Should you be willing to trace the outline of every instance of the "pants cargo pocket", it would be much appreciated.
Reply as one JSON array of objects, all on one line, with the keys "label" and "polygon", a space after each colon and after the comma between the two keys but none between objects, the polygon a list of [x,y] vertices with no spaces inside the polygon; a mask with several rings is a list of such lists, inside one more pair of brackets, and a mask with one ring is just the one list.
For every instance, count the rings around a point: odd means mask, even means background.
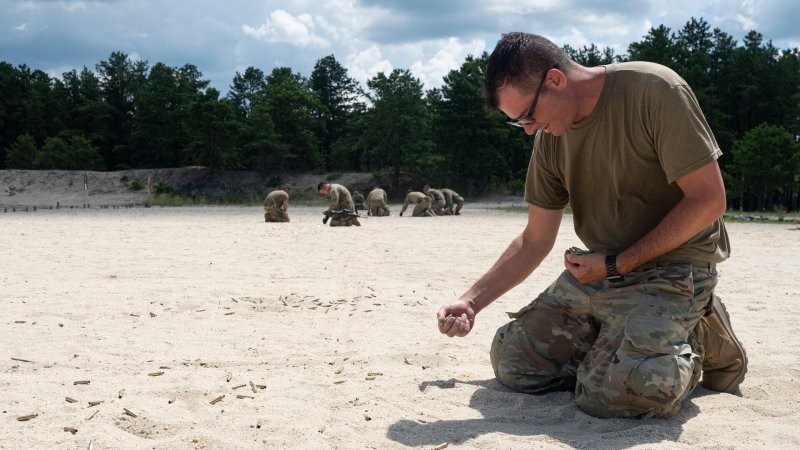
[{"label": "pants cargo pocket", "polygon": [[604,388],[606,398],[627,411],[629,415],[656,416],[669,416],[677,412],[681,401],[690,393],[700,373],[700,360],[687,342],[688,333],[682,326],[668,318],[632,315],[627,320],[624,326],[624,334],[620,347],[615,353],[607,372]]}]

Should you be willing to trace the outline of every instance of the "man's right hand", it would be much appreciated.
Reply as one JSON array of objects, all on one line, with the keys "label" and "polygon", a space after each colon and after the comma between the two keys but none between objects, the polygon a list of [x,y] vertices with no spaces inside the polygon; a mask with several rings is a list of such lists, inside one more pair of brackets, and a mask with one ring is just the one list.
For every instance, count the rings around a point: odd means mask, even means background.
[{"label": "man's right hand", "polygon": [[402,211],[398,214],[402,217],[403,216],[403,212]]},{"label": "man's right hand", "polygon": [[458,336],[461,337],[466,336],[474,326],[475,314],[474,310],[463,300],[459,300],[451,304],[443,306],[437,313],[438,327],[440,333],[445,334],[450,337]]}]

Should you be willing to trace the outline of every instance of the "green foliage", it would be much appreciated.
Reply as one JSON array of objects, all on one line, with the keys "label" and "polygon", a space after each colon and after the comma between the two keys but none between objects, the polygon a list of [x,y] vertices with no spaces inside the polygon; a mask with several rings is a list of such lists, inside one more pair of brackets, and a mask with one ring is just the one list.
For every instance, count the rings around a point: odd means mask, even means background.
[{"label": "green foliage", "polygon": [[733,153],[735,166],[734,171],[738,174],[743,190],[752,190],[757,198],[757,205],[759,212],[773,206],[772,201],[774,193],[784,188],[800,187],[796,176],[800,171],[800,146],[793,135],[782,127],[766,124],[762,124],[747,132],[734,146]]},{"label": "green foliage", "polygon": [[394,69],[388,77],[382,72],[366,82],[370,90],[367,94],[373,103],[373,108],[367,112],[365,119],[365,129],[362,136],[363,145],[369,150],[368,158],[379,166],[389,166],[393,169],[392,186],[396,188],[399,184],[400,171],[404,169],[413,169],[414,155],[427,152],[431,148],[430,131],[430,113],[422,96],[422,83],[407,70]]},{"label": "green foliage", "polygon": [[324,121],[324,127],[321,131],[320,138],[320,152],[327,170],[341,165],[343,161],[354,162],[357,169],[358,163],[358,158],[348,154],[340,143],[351,140],[357,133],[348,124],[363,109],[364,105],[358,101],[359,88],[357,81],[348,76],[346,69],[335,59],[334,55],[329,55],[317,61],[310,78],[310,86],[321,103],[321,114]]},{"label": "green foliage", "polygon": [[158,195],[163,194],[169,194],[173,192],[174,192],[174,187],[167,183],[162,181],[158,181],[153,187],[154,192]]},{"label": "green foliage", "polygon": [[16,169],[35,169],[37,154],[38,151],[33,137],[26,133],[19,136],[15,142],[6,151],[6,159],[5,163],[7,168]]},{"label": "green foliage", "polygon": [[132,191],[137,192],[143,189],[144,189],[144,184],[137,178],[133,178],[130,183],[129,187]]},{"label": "green foliage", "polygon": [[11,185],[7,186],[5,191],[6,191],[7,196],[12,196],[16,195],[16,191],[17,189],[15,185]]}]

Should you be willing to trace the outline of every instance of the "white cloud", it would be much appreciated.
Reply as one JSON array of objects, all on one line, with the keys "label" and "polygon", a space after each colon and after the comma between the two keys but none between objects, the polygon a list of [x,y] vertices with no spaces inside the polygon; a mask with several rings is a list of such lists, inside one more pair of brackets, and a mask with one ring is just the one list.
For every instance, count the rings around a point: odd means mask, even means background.
[{"label": "white cloud", "polygon": [[735,17],[736,22],[739,24],[742,30],[750,30],[759,28],[757,24],[753,18],[742,14],[736,14]]},{"label": "white cloud", "polygon": [[350,76],[364,85],[367,80],[375,76],[380,72],[384,72],[387,76],[392,72],[393,68],[392,63],[383,57],[380,50],[377,46],[373,45],[365,50],[359,51],[352,54],[347,58],[347,69]]},{"label": "white cloud", "polygon": [[27,22],[25,22],[18,26],[12,28],[15,29],[13,30],[25,32],[28,31],[28,26]]},{"label": "white cloud", "polygon": [[418,60],[411,65],[411,71],[423,84],[428,89],[441,85],[443,78],[452,70],[457,70],[464,62],[468,55],[479,56],[486,49],[486,44],[484,40],[480,39],[475,39],[462,44],[458,38],[451,38],[441,42],[438,46],[439,48],[432,57],[424,61]]},{"label": "white cloud", "polygon": [[326,47],[330,45],[328,40],[316,33],[317,23],[322,22],[319,28],[324,28],[328,25],[324,20],[316,19],[309,14],[305,13],[294,16],[283,9],[277,9],[271,13],[266,22],[257,27],[242,25],[243,32],[251,37],[271,43],[284,43],[304,47]]},{"label": "white cloud", "polygon": [[83,1],[68,1],[66,2],[61,2],[60,5],[64,10],[70,12],[83,11],[87,11],[87,4]]}]

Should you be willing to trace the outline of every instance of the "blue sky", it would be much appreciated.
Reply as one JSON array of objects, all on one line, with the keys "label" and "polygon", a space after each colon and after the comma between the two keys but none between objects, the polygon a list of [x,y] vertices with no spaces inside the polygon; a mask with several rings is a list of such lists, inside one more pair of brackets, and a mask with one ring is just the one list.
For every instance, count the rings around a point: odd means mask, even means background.
[{"label": "blue sky", "polygon": [[800,3],[796,0],[658,0],[562,0],[558,2],[542,0],[333,0],[255,1],[233,0],[114,0],[82,1],[52,0],[28,1],[0,0],[0,60],[16,65],[25,64],[60,78],[65,70],[91,68],[115,51],[122,51],[132,58],[178,66],[194,64],[213,85],[225,94],[236,71],[242,72],[250,65],[269,73],[276,66],[289,67],[307,77],[318,59],[331,54],[361,83],[378,73],[407,68],[429,88],[439,86],[447,72],[460,66],[466,56],[491,50],[502,32],[525,31],[544,35],[560,45],[569,44],[577,48],[592,43],[624,53],[629,43],[640,40],[651,27],[663,24],[677,32],[691,17],[704,18],[713,28],[718,27],[740,40],[748,30],[756,29],[780,48],[800,47]]}]

